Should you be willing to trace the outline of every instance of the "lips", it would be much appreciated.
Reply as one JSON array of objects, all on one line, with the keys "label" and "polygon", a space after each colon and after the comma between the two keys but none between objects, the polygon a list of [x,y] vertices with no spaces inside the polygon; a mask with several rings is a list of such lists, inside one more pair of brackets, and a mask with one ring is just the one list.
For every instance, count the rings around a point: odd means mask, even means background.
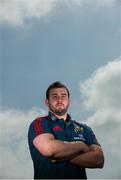
[{"label": "lips", "polygon": [[63,104],[57,104],[57,106],[63,106]]}]

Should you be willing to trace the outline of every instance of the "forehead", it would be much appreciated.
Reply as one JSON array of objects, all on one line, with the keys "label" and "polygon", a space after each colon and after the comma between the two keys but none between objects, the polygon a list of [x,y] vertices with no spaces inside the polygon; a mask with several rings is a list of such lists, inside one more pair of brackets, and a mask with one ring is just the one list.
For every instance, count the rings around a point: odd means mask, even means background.
[{"label": "forehead", "polygon": [[66,89],[64,88],[55,88],[50,90],[50,95],[57,94],[64,94],[68,95],[68,93]]}]

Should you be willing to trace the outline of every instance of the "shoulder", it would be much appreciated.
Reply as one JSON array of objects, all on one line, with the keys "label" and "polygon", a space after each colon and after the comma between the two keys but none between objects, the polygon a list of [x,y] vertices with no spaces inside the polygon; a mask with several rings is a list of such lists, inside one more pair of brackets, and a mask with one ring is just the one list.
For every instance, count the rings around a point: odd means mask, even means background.
[{"label": "shoulder", "polygon": [[47,116],[40,116],[42,117],[38,117],[34,119],[31,123],[29,127],[29,129],[33,129],[37,131],[42,131],[42,127],[44,126],[48,126],[49,122],[49,121]]},{"label": "shoulder", "polygon": [[72,120],[74,125],[80,126],[81,127],[89,129],[87,128],[91,129],[90,128],[86,123],[77,121],[78,120]]},{"label": "shoulder", "polygon": [[92,131],[91,127],[89,127],[86,123],[77,121],[78,120],[73,120],[73,124],[75,128],[77,127],[82,128],[87,132],[91,132]]},{"label": "shoulder", "polygon": [[44,117],[38,117],[32,121],[29,127],[28,135],[33,137],[33,138],[41,134],[46,133],[50,133],[51,131],[50,122],[48,118],[47,120],[47,116],[42,116]]},{"label": "shoulder", "polygon": [[34,125],[43,123],[44,122],[48,122],[48,116],[41,116],[36,118],[31,122],[32,123],[29,125]]}]

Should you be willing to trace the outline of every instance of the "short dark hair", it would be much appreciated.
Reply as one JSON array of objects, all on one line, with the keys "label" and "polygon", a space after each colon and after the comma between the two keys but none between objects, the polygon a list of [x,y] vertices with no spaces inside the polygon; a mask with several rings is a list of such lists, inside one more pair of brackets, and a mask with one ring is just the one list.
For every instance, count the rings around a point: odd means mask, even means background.
[{"label": "short dark hair", "polygon": [[46,92],[46,99],[49,99],[50,90],[56,88],[65,88],[67,90],[68,96],[69,97],[70,97],[70,93],[67,87],[59,81],[55,81],[57,82],[52,83],[48,88]]}]

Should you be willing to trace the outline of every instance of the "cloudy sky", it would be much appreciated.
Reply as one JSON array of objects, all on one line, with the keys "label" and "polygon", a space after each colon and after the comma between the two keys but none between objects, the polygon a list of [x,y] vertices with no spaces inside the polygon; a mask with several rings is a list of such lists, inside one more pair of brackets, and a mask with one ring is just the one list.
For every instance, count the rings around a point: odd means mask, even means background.
[{"label": "cloudy sky", "polygon": [[71,105],[69,111],[73,119],[87,123],[94,131],[104,151],[105,157],[105,165],[103,169],[91,169],[87,170],[88,178],[113,179],[121,178],[121,122],[121,69],[121,0],[0,0],[0,178],[33,178],[33,169],[27,142],[27,133],[29,125],[34,118],[47,113],[47,109],[44,103],[46,89],[50,83],[57,80],[61,81],[69,87],[71,94]]}]

